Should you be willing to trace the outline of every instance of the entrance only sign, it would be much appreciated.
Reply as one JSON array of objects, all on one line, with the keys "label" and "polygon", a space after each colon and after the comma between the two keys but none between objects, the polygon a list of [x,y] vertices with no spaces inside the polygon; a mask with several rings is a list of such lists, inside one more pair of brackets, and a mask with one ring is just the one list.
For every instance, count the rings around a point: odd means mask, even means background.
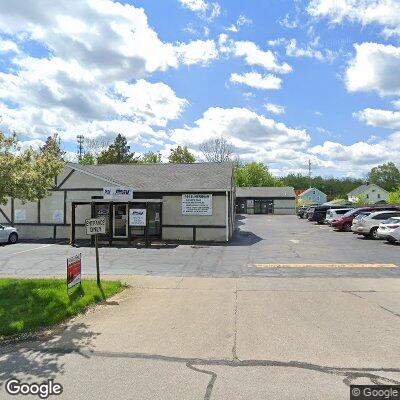
[{"label": "entrance only sign", "polygon": [[106,219],[104,218],[94,218],[90,219],[85,219],[86,233],[88,235],[106,234]]}]

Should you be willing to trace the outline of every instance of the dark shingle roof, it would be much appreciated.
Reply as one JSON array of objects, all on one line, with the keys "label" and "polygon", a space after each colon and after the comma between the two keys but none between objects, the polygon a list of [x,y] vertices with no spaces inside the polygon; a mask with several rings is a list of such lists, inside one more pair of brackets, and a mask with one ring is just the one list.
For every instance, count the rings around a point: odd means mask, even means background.
[{"label": "dark shingle roof", "polygon": [[223,191],[232,189],[233,164],[228,163],[199,163],[177,164],[170,163],[152,164],[114,164],[82,165],[70,163],[69,166],[73,168],[113,182],[117,185],[134,188],[135,190],[149,192],[171,192],[194,191]]},{"label": "dark shingle roof", "polygon": [[295,198],[295,193],[293,187],[238,187],[236,190],[236,197],[250,197],[248,198],[255,197],[280,197]]}]

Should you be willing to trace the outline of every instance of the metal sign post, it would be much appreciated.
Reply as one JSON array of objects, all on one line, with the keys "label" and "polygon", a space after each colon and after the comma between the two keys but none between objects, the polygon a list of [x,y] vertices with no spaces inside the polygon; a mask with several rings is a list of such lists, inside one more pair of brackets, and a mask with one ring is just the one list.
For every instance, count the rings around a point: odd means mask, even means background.
[{"label": "metal sign post", "polygon": [[106,234],[106,218],[93,218],[85,220],[86,232],[87,235],[95,235],[95,247],[96,263],[97,285],[100,286],[100,270],[99,261],[98,238],[98,234]]}]

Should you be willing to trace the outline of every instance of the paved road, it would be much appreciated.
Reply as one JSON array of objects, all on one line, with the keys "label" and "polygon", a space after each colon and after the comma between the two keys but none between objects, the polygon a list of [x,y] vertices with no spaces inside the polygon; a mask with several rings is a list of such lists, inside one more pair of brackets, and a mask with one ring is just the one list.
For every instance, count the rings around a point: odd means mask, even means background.
[{"label": "paved road", "polygon": [[[196,246],[186,245],[144,248],[131,248],[105,247],[100,250],[101,258],[101,271],[106,274],[218,277],[264,276],[381,276],[399,276],[400,268],[385,268],[400,264],[400,246],[387,244],[382,241],[374,241],[362,239],[350,233],[334,232],[327,226],[320,226],[301,220],[294,216],[273,216],[251,215],[238,218],[238,228],[234,240],[227,245],[207,246],[200,245]],[[91,274],[95,273],[94,249],[89,247],[73,248],[67,245],[56,244],[21,243],[16,245],[0,247],[0,275],[48,275],[65,274],[66,258],[73,255],[78,251],[83,253],[84,273]],[[344,264],[348,266],[356,264],[379,264],[380,268],[326,268],[326,264]],[[270,268],[277,264],[288,264],[291,268]],[[308,264],[314,265],[314,268],[304,268]],[[293,268],[294,264],[301,268]]]},{"label": "paved road", "polygon": [[[0,383],[14,376],[24,381],[39,382],[50,377],[64,386],[64,392],[60,399],[157,399],[161,400],[216,399],[245,399],[260,400],[315,399],[336,400],[349,398],[349,384],[388,383],[400,384],[400,354],[399,350],[400,312],[400,280],[395,278],[209,278],[148,277],[139,276],[126,278],[133,286],[95,311],[74,320],[48,340],[23,343],[0,347]],[[4,386],[0,388],[0,399],[14,399],[5,393]]]}]

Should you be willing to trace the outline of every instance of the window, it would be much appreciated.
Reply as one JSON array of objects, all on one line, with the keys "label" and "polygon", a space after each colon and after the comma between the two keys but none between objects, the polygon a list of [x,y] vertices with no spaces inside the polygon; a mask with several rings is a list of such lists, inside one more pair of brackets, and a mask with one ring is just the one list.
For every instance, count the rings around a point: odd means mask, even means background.
[{"label": "window", "polygon": [[369,199],[369,194],[368,195],[367,193],[366,198]]},{"label": "window", "polygon": [[316,193],[315,189],[314,191],[313,189],[313,195],[317,194]]},{"label": "window", "polygon": [[378,192],[377,198],[378,197],[379,200],[381,198],[381,196]]},{"label": "window", "polygon": [[320,196],[317,196],[317,201],[320,201]]}]

